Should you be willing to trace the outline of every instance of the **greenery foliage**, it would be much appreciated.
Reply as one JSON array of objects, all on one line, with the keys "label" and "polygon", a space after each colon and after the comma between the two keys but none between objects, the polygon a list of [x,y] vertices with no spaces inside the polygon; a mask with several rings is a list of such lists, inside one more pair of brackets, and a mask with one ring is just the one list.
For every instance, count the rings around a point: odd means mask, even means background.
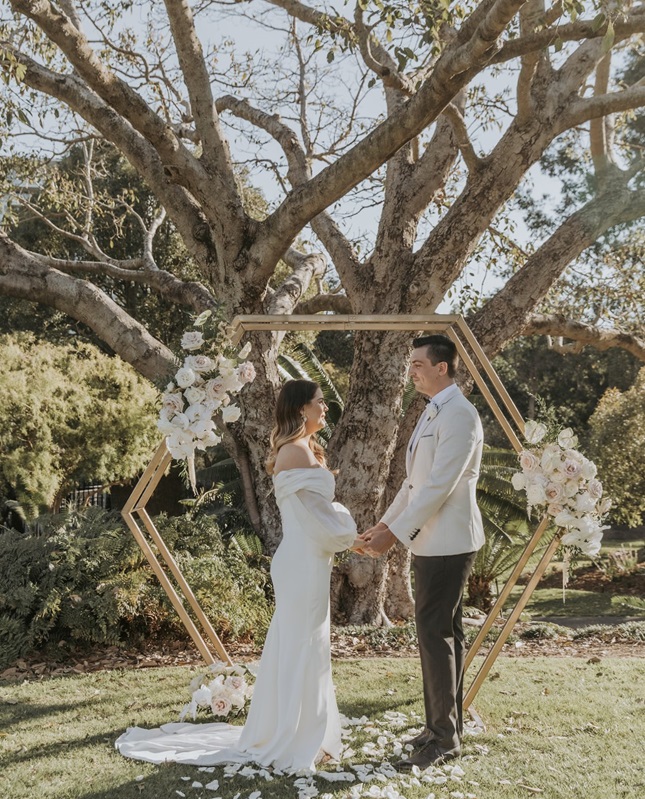
[{"label": "greenery foliage", "polygon": [[517,454],[512,451],[485,448],[483,455],[481,471],[477,489],[477,501],[481,512],[486,541],[477,553],[467,584],[467,594],[469,605],[489,611],[493,599],[492,584],[512,569],[526,545],[529,528],[525,504],[520,495],[512,486],[511,477],[518,467]]},{"label": "greenery foliage", "polygon": [[[79,644],[131,644],[146,639],[185,635],[185,629],[132,536],[117,515],[94,507],[42,518],[33,530],[23,534],[9,528],[0,529],[0,669],[32,650],[48,645]],[[226,545],[212,516],[190,513],[180,517],[157,517],[155,524],[208,617],[224,638],[263,638],[270,620],[271,602],[267,592],[267,573],[250,562],[239,544]]]},{"label": "greenery foliage", "polygon": [[590,420],[589,456],[596,462],[606,494],[614,500],[611,515],[613,521],[634,526],[641,524],[645,508],[645,472],[642,465],[643,453],[645,449],[645,367],[639,373],[635,384],[625,392],[613,388],[606,392]]},{"label": "greenery foliage", "polygon": [[96,480],[104,484],[115,484],[132,478],[145,466],[158,439],[155,426],[156,390],[128,365],[102,353],[92,345],[79,343],[63,345],[37,341],[30,333],[0,336],[0,395],[4,398],[0,408],[0,479],[6,493],[27,504],[55,507],[56,500],[79,481]]},{"label": "greenery foliage", "polygon": [[[604,393],[612,387],[625,391],[632,386],[638,374],[639,362],[629,353],[615,349],[601,352],[589,347],[579,352],[570,352],[565,355],[547,347],[544,338],[516,340],[507,347],[500,356],[494,359],[493,364],[502,381],[524,418],[533,419],[537,417],[539,400],[553,414],[562,427],[571,426],[584,442],[590,419]],[[508,439],[495,420],[488,404],[481,395],[474,393],[472,397],[482,418],[486,442],[492,446],[508,446]]]}]

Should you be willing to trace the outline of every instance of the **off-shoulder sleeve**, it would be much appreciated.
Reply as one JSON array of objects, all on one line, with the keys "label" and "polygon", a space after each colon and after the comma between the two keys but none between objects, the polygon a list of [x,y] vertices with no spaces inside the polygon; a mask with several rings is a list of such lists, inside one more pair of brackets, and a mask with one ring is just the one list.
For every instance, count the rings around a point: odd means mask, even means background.
[{"label": "off-shoulder sleeve", "polygon": [[315,538],[319,544],[329,551],[339,552],[351,546],[354,542],[357,530],[356,523],[347,509],[339,503],[331,501],[320,493],[310,489],[302,488],[294,493],[300,501],[314,523],[306,526],[305,533]]}]

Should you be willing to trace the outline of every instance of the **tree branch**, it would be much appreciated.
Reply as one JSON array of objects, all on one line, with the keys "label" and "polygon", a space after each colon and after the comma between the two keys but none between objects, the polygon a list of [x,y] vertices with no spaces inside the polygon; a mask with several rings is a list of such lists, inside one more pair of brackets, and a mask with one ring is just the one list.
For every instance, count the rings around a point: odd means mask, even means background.
[{"label": "tree branch", "polygon": [[406,95],[412,95],[414,91],[413,83],[398,71],[394,61],[388,52],[377,41],[372,38],[371,30],[365,23],[363,17],[363,10],[357,1],[354,14],[355,29],[358,40],[359,49],[365,65],[381,79],[385,87],[399,91]]},{"label": "tree branch", "polygon": [[575,343],[551,343],[551,348],[564,354],[568,352],[580,352],[584,346],[592,346],[596,349],[602,351],[614,348],[621,348],[632,354],[639,360],[645,363],[645,339],[613,328],[604,329],[566,318],[560,315],[551,315],[531,314],[521,331],[522,336],[544,335],[552,338],[567,339]]},{"label": "tree branch", "polygon": [[581,99],[571,104],[569,110],[563,117],[559,126],[559,133],[572,127],[580,125],[590,120],[625,111],[645,106],[645,85],[640,82],[623,91],[597,95],[587,99]]},{"label": "tree branch", "polygon": [[270,273],[276,260],[301,228],[315,216],[370,174],[434,120],[445,106],[455,95],[490,59],[497,46],[496,41],[526,0],[497,0],[475,31],[470,43],[455,47],[448,46],[430,76],[415,95],[398,112],[390,116],[360,142],[302,186],[292,192],[272,214],[263,221],[252,249],[255,263],[266,264],[266,277]]},{"label": "tree branch", "polygon": [[267,314],[291,314],[300,299],[307,290],[312,280],[323,277],[327,268],[327,262],[321,253],[305,254],[290,248],[282,258],[293,271],[273,294],[267,308]]},{"label": "tree branch", "polygon": [[[590,120],[590,151],[597,179],[602,182],[607,171],[612,165],[610,133],[610,117],[604,116]],[[611,51],[609,51],[600,62],[596,69],[596,76],[594,88],[594,96],[601,96],[607,94],[609,85],[611,66]]]},{"label": "tree branch", "polygon": [[183,281],[168,271],[156,268],[150,269],[145,258],[131,259],[121,262],[110,260],[110,262],[71,260],[65,260],[30,252],[28,254],[36,264],[66,273],[76,273],[94,276],[107,276],[115,279],[147,286],[152,289],[159,295],[172,302],[190,308],[197,313],[215,307],[216,301],[212,294],[203,284],[193,281]]},{"label": "tree branch", "polygon": [[[601,26],[594,29],[595,25],[594,20],[578,20],[571,23],[548,27],[528,35],[508,40],[492,58],[490,63],[495,64],[507,62],[532,52],[538,51],[553,45],[557,42],[579,41],[603,38],[606,33],[608,24],[604,22]],[[636,33],[641,33],[645,31],[645,6],[641,5],[624,17],[614,21],[615,41],[617,43]]]},{"label": "tree branch", "polygon": [[0,294],[43,304],[57,309],[89,327],[111,348],[142,375],[152,380],[162,378],[176,368],[176,360],[171,351],[149,334],[145,327],[137,322],[100,289],[89,281],[75,278],[41,263],[30,254],[8,239],[4,234],[0,234]]},{"label": "tree branch", "polygon": [[[278,115],[270,115],[254,107],[246,101],[228,95],[220,98],[216,102],[219,111],[228,110],[236,116],[249,122],[269,134],[281,147],[285,155],[288,167],[287,178],[294,189],[305,184],[311,177],[310,165],[305,152],[294,131],[287,125],[281,121]],[[350,243],[330,216],[323,211],[311,220],[312,228],[330,254],[338,271],[344,285],[350,292],[356,281],[356,272],[360,265],[360,261]]]},{"label": "tree branch", "polygon": [[[79,77],[110,108],[112,115],[118,114],[155,147],[167,170],[171,171],[175,181],[185,186],[197,198],[212,224],[218,232],[220,241],[230,241],[235,227],[234,220],[229,219],[216,201],[220,189],[223,196],[227,196],[227,187],[219,185],[220,179],[218,175],[209,175],[196,157],[192,155],[162,118],[155,114],[141,96],[106,67],[91,47],[88,40],[66,15],[56,10],[48,0],[10,0],[12,9],[32,20],[65,55]],[[213,181],[217,188],[213,192]]]},{"label": "tree branch", "polygon": [[352,314],[353,310],[349,298],[343,294],[332,294],[328,293],[317,295],[298,304],[293,312],[296,314],[314,314],[322,312],[331,312],[337,314]]},{"label": "tree branch", "polygon": [[[534,110],[531,88],[540,58],[539,50],[525,54],[521,59],[521,66],[517,84],[518,123],[522,124],[529,120]],[[544,16],[544,0],[530,0],[520,11],[520,35],[523,36],[534,31],[539,19]]]},{"label": "tree branch", "polygon": [[202,145],[202,160],[206,166],[207,172],[215,176],[217,183],[217,191],[223,192],[221,199],[222,207],[227,215],[231,214],[238,224],[243,224],[245,217],[238,191],[228,146],[222,135],[201,45],[195,30],[193,16],[188,0],[164,0],[182,73],[188,90],[192,114],[195,122],[196,130]]},{"label": "tree branch", "polygon": [[464,118],[462,114],[455,104],[449,103],[444,110],[444,114],[451,123],[456,139],[459,150],[470,173],[476,173],[481,167],[483,162],[476,153],[473,147],[469,137]]},{"label": "tree branch", "polygon": [[[210,240],[208,224],[197,202],[185,188],[170,182],[166,174],[164,164],[153,146],[140,134],[74,75],[64,75],[52,71],[23,54],[8,43],[3,41],[2,46],[12,54],[26,69],[24,80],[25,84],[62,102],[100,132],[109,141],[115,144],[144,179],[171,216],[189,250],[200,264],[213,264],[213,244]],[[223,279],[223,272],[218,274],[214,271],[209,277],[215,282]]]},{"label": "tree branch", "polygon": [[497,353],[524,328],[531,312],[546,296],[549,290],[571,262],[604,233],[615,225],[632,221],[645,215],[645,191],[630,191],[623,175],[610,177],[599,194],[565,220],[555,232],[535,251],[497,294],[492,297],[472,319],[473,330],[491,358]]}]

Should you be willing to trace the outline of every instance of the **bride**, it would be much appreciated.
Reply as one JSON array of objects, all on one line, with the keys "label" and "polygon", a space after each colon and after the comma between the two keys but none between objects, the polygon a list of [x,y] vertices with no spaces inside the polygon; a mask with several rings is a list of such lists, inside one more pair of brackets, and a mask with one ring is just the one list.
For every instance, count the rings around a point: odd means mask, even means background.
[{"label": "bride", "polygon": [[278,397],[267,468],[273,476],[276,499],[282,517],[283,537],[271,563],[276,605],[263,651],[247,721],[243,727],[222,723],[198,724],[172,723],[155,730],[131,728],[116,741],[116,747],[124,756],[154,762],[172,761],[200,765],[212,765],[225,762],[254,762],[288,772],[311,768],[327,756],[338,760],[341,752],[341,730],[331,673],[329,591],[333,554],[347,548],[360,549],[362,541],[356,537],[356,524],[345,507],[333,501],[335,482],[315,433],[324,427],[326,407],[320,386],[307,380],[291,380],[284,385]]}]

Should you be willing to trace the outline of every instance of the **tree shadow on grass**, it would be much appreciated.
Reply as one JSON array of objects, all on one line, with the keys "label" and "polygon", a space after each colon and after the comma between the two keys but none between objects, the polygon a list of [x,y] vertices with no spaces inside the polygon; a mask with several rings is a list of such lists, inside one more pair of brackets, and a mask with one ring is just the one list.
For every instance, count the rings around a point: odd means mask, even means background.
[{"label": "tree shadow on grass", "polygon": [[81,701],[60,703],[54,704],[33,703],[29,701],[19,701],[15,703],[0,701],[0,728],[5,732],[11,732],[13,727],[20,725],[45,717],[68,713],[72,710],[82,709],[90,705],[95,709],[98,703],[93,698]]},{"label": "tree shadow on grass", "polygon": [[86,734],[74,739],[66,739],[49,743],[42,743],[36,742],[32,745],[24,745],[19,751],[5,754],[3,760],[6,766],[24,763],[33,763],[36,758],[47,758],[62,757],[77,750],[98,746],[113,746],[114,741],[125,731],[124,727],[119,729],[103,731],[92,735]]},{"label": "tree shadow on grass", "polygon": [[[145,775],[139,780],[133,779],[125,780],[117,786],[92,789],[85,793],[77,793],[74,799],[141,799],[161,797],[178,797],[177,790],[191,799],[214,799],[214,797],[234,797],[237,793],[242,797],[248,797],[253,791],[260,791],[263,799],[283,799],[297,796],[298,791],[294,784],[297,777],[292,775],[277,776],[271,781],[266,781],[262,778],[247,778],[241,777],[225,778],[223,765],[216,767],[209,773],[200,771],[198,767],[169,763],[154,767],[154,771]],[[328,782],[318,777],[315,782],[320,792],[338,796],[346,793],[349,783],[345,782]],[[216,790],[209,790],[204,787],[214,780],[218,780],[220,787]],[[140,765],[142,772],[150,768],[150,764],[131,761],[135,765]],[[194,782],[200,782],[202,787],[192,787]]]}]

